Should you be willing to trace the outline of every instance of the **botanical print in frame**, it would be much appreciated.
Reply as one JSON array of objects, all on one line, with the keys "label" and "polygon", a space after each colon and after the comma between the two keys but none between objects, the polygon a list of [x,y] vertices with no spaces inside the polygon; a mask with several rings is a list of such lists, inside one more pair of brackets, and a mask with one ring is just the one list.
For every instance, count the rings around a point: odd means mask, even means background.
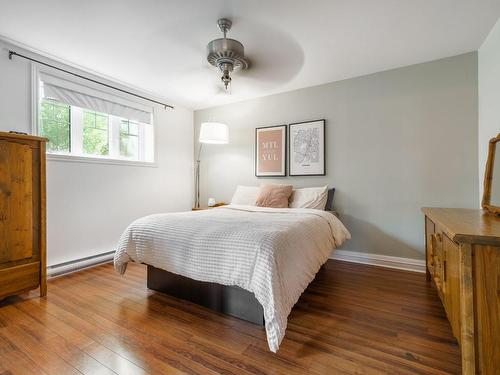
[{"label": "botanical print in frame", "polygon": [[289,176],[323,176],[326,174],[325,163],[325,119],[298,123],[293,123],[289,125]]},{"label": "botanical print in frame", "polygon": [[282,177],[286,176],[286,148],[287,136],[286,138],[287,129],[287,125],[279,125],[281,126],[276,126],[256,128],[255,141],[255,175],[258,177]]}]

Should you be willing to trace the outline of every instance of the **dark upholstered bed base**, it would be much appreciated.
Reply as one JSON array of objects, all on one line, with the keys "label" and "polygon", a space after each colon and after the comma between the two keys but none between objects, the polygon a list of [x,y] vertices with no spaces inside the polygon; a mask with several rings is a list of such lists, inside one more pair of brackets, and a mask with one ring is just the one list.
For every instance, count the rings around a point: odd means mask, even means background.
[{"label": "dark upholstered bed base", "polygon": [[235,286],[226,286],[215,283],[201,282],[163,270],[148,265],[147,276],[147,288],[195,303],[221,313],[229,315],[260,325],[264,325],[264,321],[263,308],[252,293]]}]

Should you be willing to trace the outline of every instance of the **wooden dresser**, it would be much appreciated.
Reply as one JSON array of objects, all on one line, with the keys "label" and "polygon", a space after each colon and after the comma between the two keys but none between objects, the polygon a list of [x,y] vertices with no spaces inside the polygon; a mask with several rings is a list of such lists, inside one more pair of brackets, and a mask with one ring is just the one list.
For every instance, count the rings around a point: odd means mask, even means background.
[{"label": "wooden dresser", "polygon": [[46,295],[46,229],[45,216],[45,138],[0,132],[0,299],[10,295],[18,294],[40,287],[40,296]]},{"label": "wooden dresser", "polygon": [[462,374],[482,374],[487,375],[500,374],[500,217],[478,209],[423,208],[425,221],[427,278],[433,281],[444,306],[454,334],[460,344],[462,357]]}]

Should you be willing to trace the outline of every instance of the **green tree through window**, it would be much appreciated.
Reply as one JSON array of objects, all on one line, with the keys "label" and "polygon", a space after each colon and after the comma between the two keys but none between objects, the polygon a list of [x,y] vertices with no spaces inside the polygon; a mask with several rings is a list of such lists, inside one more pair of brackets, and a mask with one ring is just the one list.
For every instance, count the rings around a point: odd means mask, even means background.
[{"label": "green tree through window", "polygon": [[83,152],[86,154],[105,156],[109,154],[109,116],[105,114],[84,110],[83,115]]},{"label": "green tree through window", "polygon": [[56,157],[68,161],[70,157],[86,157],[89,161],[95,158],[120,160],[124,162],[131,161],[137,161],[149,163],[154,162],[154,128],[148,124],[135,121],[115,115],[103,113],[93,110],[67,104],[48,98],[42,98],[39,103],[38,124],[38,134],[47,138],[47,154],[62,154]]},{"label": "green tree through window", "polygon": [[70,151],[71,137],[70,106],[66,104],[60,103],[53,100],[43,99],[41,105],[41,111],[40,115],[41,121],[41,135],[48,138],[47,151],[52,152],[62,152],[69,153]]}]

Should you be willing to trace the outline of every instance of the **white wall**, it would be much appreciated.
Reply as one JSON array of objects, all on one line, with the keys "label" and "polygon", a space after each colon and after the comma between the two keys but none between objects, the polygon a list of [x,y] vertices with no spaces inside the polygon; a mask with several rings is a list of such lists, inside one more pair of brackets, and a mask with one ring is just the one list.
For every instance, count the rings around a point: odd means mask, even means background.
[{"label": "white wall", "polygon": [[[209,145],[204,148],[202,157],[201,194],[203,204],[209,195],[228,202],[237,184],[256,185],[267,182],[290,183],[297,187],[329,185],[337,188],[334,204],[352,235],[352,239],[344,244],[344,249],[384,255],[423,259],[424,242],[422,206],[478,207],[477,96],[477,53],[470,53],[454,57],[304,89],[199,111],[195,111],[195,128],[197,132],[201,122],[210,120],[227,123],[230,129],[230,143],[226,145]],[[322,118],[326,119],[327,147],[327,175],[323,177],[299,177],[276,179],[255,178],[254,173],[254,133],[256,127],[284,124]],[[236,76],[233,85],[239,84]]]},{"label": "white wall", "polygon": [[478,82],[479,88],[478,92],[479,108],[479,127],[478,134],[479,158],[478,162],[479,174],[479,194],[482,199],[485,167],[486,163],[488,148],[488,141],[500,132],[500,18],[483,43],[478,52]]},{"label": "white wall", "polygon": [[[134,219],[153,213],[186,210],[190,209],[192,202],[193,128],[193,111],[177,107],[173,110],[156,107],[156,131],[158,151],[158,168],[55,161],[51,160],[47,161],[47,215],[48,237],[48,266],[113,250],[121,233]],[[27,132],[31,132],[31,68],[29,62],[16,58],[12,61],[8,60],[7,44],[0,40],[0,131],[13,130]]]}]

